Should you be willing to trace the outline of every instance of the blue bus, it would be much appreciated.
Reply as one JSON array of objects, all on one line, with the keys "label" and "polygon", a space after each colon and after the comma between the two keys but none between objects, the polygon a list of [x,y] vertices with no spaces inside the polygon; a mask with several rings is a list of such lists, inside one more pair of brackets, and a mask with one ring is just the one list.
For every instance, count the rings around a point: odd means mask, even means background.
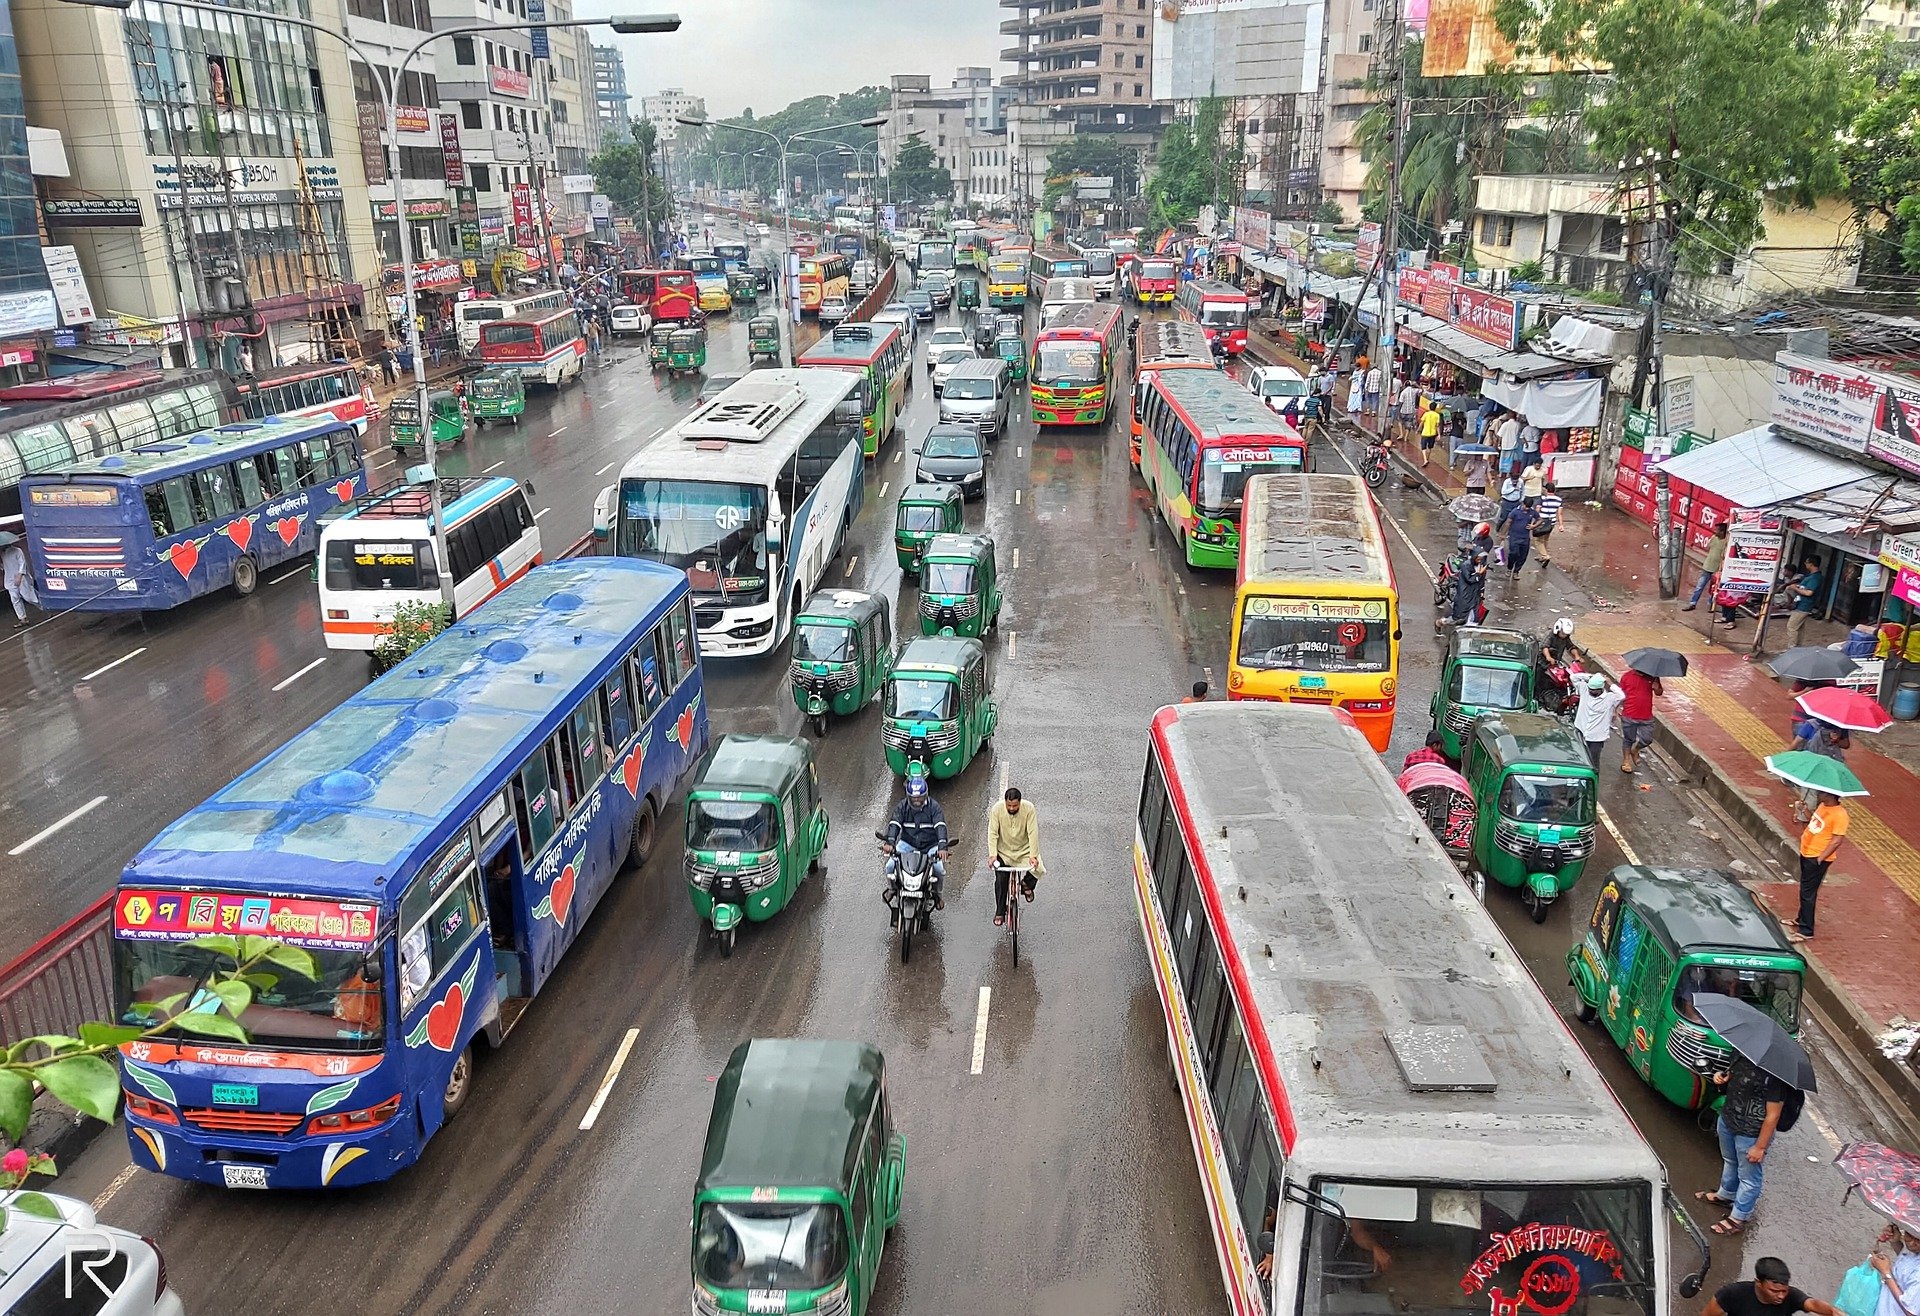
[{"label": "blue bus", "polygon": [[165,610],[229,585],[244,598],[256,589],[261,571],[315,550],[321,515],[367,491],[367,477],[353,423],[323,418],[241,422],[63,465],[25,478],[20,485],[27,547],[44,604],[63,610],[100,611]]},{"label": "blue bus", "polygon": [[[122,1046],[126,1120],[134,1163],[176,1177],[230,1187],[311,1189],[381,1181],[409,1165],[470,1094],[475,1045],[497,1046],[550,976],[623,864],[645,861],[660,813],[709,744],[701,670],[685,575],[676,569],[628,559],[584,558],[540,566],[165,829],[126,866],[113,899],[115,1007],[124,1022],[179,1021],[175,1030]],[[263,945],[250,936],[279,942],[266,979],[236,1019],[205,982]]]}]

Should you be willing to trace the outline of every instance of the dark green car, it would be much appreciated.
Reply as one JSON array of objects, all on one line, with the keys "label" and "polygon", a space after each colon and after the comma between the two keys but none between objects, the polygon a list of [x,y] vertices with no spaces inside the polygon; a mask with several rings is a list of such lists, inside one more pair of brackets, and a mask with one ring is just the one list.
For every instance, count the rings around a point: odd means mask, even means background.
[{"label": "dark green car", "polygon": [[695,911],[710,924],[724,956],[730,955],[740,922],[769,920],[786,906],[808,873],[819,870],[828,835],[828,816],[821,799],[811,748],[805,740],[730,733],[717,739],[689,789],[685,811],[685,874]]},{"label": "dark green car", "polygon": [[691,1264],[694,1313],[774,1312],[866,1316],[886,1240],[901,1214],[906,1139],[892,1126],[881,1051],[858,1042],[754,1039],[737,1046],[718,1080],[694,1201]]}]

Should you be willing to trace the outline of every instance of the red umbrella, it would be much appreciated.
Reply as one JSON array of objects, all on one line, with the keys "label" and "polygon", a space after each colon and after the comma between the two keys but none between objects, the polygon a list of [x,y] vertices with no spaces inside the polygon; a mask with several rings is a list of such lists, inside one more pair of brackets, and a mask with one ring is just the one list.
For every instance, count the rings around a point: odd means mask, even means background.
[{"label": "red umbrella", "polygon": [[1831,725],[1853,731],[1869,733],[1882,731],[1893,720],[1874,698],[1861,692],[1837,687],[1825,687],[1812,690],[1798,696],[1796,702],[1807,714]]},{"label": "red umbrella", "polygon": [[1868,1205],[1910,1231],[1920,1231],[1920,1158],[1876,1143],[1850,1143],[1843,1146],[1835,1158],[1834,1165],[1849,1182],[1848,1195],[1857,1189]]}]

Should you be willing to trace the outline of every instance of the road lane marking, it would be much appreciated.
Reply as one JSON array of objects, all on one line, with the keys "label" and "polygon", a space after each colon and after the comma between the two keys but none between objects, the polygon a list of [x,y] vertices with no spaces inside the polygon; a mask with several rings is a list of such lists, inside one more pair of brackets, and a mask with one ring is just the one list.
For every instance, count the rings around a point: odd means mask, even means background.
[{"label": "road lane marking", "polygon": [[636,1027],[628,1029],[616,1052],[590,1105],[578,1126],[581,1131],[590,1130],[596,1121],[637,1039],[640,1030]]},{"label": "road lane marking", "polygon": [[279,692],[327,661],[327,657],[323,656],[303,667],[279,683],[270,688],[274,692]]},{"label": "road lane marking", "polygon": [[983,1070],[991,994],[991,987],[983,985],[979,991],[978,1009],[972,1048],[970,1074],[979,1076]]},{"label": "road lane marking", "polygon": [[549,506],[541,509],[533,515],[536,521],[547,515],[552,510]]},{"label": "road lane marking", "polygon": [[7,852],[10,857],[16,857],[29,851],[42,842],[99,806],[109,798],[106,794],[95,797]]},{"label": "road lane marking", "polygon": [[878,497],[884,500],[890,486],[890,481],[884,479]]},{"label": "road lane marking", "polygon": [[1016,570],[1020,565],[1020,549],[1016,546],[1013,550],[1012,561],[1011,567]]},{"label": "road lane marking", "polygon": [[1015,501],[1016,505],[1020,505],[1022,502],[1022,497],[1023,491],[1017,489],[1015,493]]},{"label": "road lane marking", "polygon": [[603,475],[615,466],[618,462],[610,462],[595,472],[596,477]]},{"label": "road lane marking", "polygon": [[138,656],[146,651],[146,646],[141,646],[118,658],[82,676],[79,681],[84,682],[89,681]]},{"label": "road lane marking", "polygon": [[1805,1111],[1813,1121],[1816,1127],[1826,1140],[1837,1150],[1843,1143],[1826,1119],[1822,1117],[1813,1103],[1809,1102],[1805,1104]]},{"label": "road lane marking", "polygon": [[489,474],[505,465],[504,458],[483,469],[483,474]]},{"label": "road lane marking", "polygon": [[269,579],[268,584],[273,585],[308,573],[309,567],[300,567],[274,578]]},{"label": "road lane marking", "polygon": [[894,463],[897,464],[902,461],[904,454],[904,449],[897,450],[893,459]]},{"label": "road lane marking", "polygon": [[859,559],[857,554],[851,557],[847,564],[845,571],[845,575],[848,579],[853,575]]},{"label": "road lane marking", "polygon": [[1017,640],[1017,632],[1010,630],[1007,632],[1008,638],[1008,655],[1009,661],[1015,657]]},{"label": "road lane marking", "polygon": [[1639,865],[1641,861],[1633,848],[1615,824],[1603,806],[1598,806],[1597,811],[1598,818],[1614,841],[1629,864]]},{"label": "road lane marking", "polygon": [[1016,458],[1023,457],[1024,453],[1024,447],[1020,445],[1016,445]]},{"label": "road lane marking", "polygon": [[548,437],[555,437],[564,432],[568,427],[564,425],[549,433]]},{"label": "road lane marking", "polygon": [[130,1163],[112,1180],[108,1186],[91,1204],[96,1213],[104,1209],[121,1188],[138,1172],[138,1166]]}]

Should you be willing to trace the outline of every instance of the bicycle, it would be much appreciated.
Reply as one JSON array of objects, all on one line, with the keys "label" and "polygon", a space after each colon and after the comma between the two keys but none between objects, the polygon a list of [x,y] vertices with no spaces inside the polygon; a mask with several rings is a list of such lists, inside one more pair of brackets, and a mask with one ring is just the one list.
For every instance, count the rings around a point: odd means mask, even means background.
[{"label": "bicycle", "polygon": [[1369,443],[1360,463],[1360,472],[1366,484],[1371,488],[1377,488],[1382,484],[1387,474],[1389,462],[1386,445],[1379,438],[1372,438]]},{"label": "bicycle", "polygon": [[1023,885],[1033,872],[1032,865],[1003,865],[995,863],[994,867],[997,891],[1004,890],[1006,898],[1006,928],[1012,951],[1013,963],[1016,968],[1019,961],[1019,944],[1018,940],[1019,908],[1023,902]]}]

